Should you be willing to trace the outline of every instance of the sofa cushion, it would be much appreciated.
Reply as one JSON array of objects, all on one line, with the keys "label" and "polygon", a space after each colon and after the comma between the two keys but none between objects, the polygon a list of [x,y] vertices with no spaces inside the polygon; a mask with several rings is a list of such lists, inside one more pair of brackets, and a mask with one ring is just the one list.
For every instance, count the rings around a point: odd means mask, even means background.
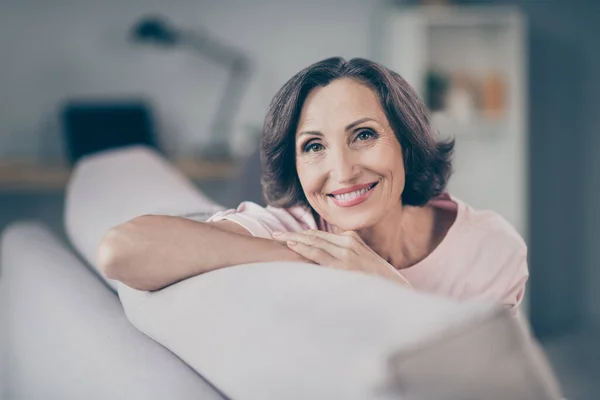
[{"label": "sofa cushion", "polygon": [[[84,158],[76,165],[67,188],[65,204],[65,229],[72,245],[90,265],[97,269],[97,251],[103,237],[109,229],[132,218],[146,214],[176,215],[203,220],[223,208],[217,205],[198,190],[192,182],[160,155],[153,150],[141,145],[92,155]],[[111,287],[116,289],[116,281],[106,280]]]},{"label": "sofa cushion", "polygon": [[501,309],[483,319],[471,321],[467,324],[446,330],[443,335],[424,341],[418,345],[402,348],[392,357],[391,364],[395,372],[395,382],[406,398],[417,399],[482,399],[493,400],[516,399],[561,399],[558,382],[540,346],[528,334],[524,334],[522,325],[509,310]]},{"label": "sofa cushion", "polygon": [[20,223],[11,226],[3,232],[1,243],[0,313],[3,318],[1,328],[5,358],[4,379],[7,387],[3,399],[156,399],[223,399],[219,392],[166,349],[141,333],[129,323],[118,300],[94,274],[45,228],[36,223]]},{"label": "sofa cushion", "polygon": [[[410,370],[410,359],[393,367],[390,363],[398,352],[421,348],[430,341],[443,338],[446,334],[497,316],[498,309],[488,304],[475,302],[461,303],[412,291],[377,277],[305,264],[280,262],[245,265],[219,270],[189,279],[156,292],[141,292],[120,284],[119,293],[129,319],[137,328],[171,350],[198,372],[213,382],[226,393],[235,399],[300,399],[313,398],[342,399],[374,399],[403,398],[395,383],[401,381],[397,371]],[[528,364],[524,373],[511,381],[513,385],[524,385],[537,377]],[[459,372],[464,353],[446,353]],[[492,348],[499,338],[490,335],[479,338],[482,346]],[[518,321],[507,313],[500,316],[514,326],[518,326]],[[411,379],[413,392],[420,386],[418,380]],[[515,335],[526,338],[525,331],[519,330]]]}]

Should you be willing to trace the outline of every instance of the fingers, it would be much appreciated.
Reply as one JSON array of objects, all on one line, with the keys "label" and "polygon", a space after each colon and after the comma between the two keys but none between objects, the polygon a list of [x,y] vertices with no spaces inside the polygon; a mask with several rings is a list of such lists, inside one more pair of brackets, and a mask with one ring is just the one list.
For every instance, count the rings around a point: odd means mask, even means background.
[{"label": "fingers", "polygon": [[344,248],[351,249],[354,253],[359,254],[363,248],[367,247],[358,234],[354,231],[346,231],[340,234],[336,234],[324,231],[314,230],[304,231],[305,234],[312,235],[319,237],[323,239],[331,242],[339,246]]},{"label": "fingers", "polygon": [[297,253],[301,256],[317,264],[324,266],[333,266],[338,264],[337,259],[326,251],[320,248],[312,246],[307,245],[303,243],[294,241],[288,241],[288,247]]},{"label": "fingers", "polygon": [[339,247],[350,249],[355,249],[359,243],[355,238],[359,236],[353,232],[350,234],[344,234],[340,235],[328,232],[316,230],[309,230],[301,232],[287,232],[274,234],[273,238],[276,240],[298,240],[307,245],[320,243],[321,241],[325,241]]},{"label": "fingers", "polygon": [[275,240],[286,241],[288,244],[293,243],[298,243],[307,246],[319,249],[327,253],[334,258],[340,260],[345,259],[348,251],[347,248],[339,246],[332,242],[322,238],[322,237],[304,232],[286,232],[286,233],[275,235],[273,236]]},{"label": "fingers", "polygon": [[353,237],[349,235],[338,235],[334,233],[322,231],[312,229],[308,231],[304,231],[304,234],[307,235],[316,237],[334,244],[340,247],[353,248],[355,243]]},{"label": "fingers", "polygon": [[351,231],[345,232],[340,235],[321,231],[312,230],[301,232],[277,232],[273,234],[273,239],[286,244],[292,250],[304,258],[321,266],[327,266],[339,269],[360,271],[380,276],[409,287],[411,286],[401,273],[378,255],[364,243],[356,232]]}]

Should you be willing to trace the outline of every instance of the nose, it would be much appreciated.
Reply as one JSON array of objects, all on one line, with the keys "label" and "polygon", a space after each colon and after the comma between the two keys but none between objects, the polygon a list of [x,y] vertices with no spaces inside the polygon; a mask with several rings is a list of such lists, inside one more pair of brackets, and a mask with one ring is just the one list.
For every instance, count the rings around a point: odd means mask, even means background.
[{"label": "nose", "polygon": [[343,147],[331,153],[330,168],[330,176],[339,183],[350,183],[358,178],[359,170],[354,152],[347,148]]}]

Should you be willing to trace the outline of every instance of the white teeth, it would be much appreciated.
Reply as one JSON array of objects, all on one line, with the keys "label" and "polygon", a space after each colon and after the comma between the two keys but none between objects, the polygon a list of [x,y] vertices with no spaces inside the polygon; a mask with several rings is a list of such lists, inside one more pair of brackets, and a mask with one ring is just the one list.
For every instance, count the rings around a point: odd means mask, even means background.
[{"label": "white teeth", "polygon": [[363,189],[356,191],[348,193],[338,195],[334,195],[335,198],[339,200],[350,200],[360,196],[366,193],[369,189],[370,188],[363,188]]}]

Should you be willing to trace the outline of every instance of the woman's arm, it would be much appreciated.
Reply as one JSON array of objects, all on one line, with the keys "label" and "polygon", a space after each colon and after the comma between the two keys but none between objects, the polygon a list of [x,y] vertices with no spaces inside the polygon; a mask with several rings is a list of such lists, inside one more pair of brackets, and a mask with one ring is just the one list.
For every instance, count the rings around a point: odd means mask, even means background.
[{"label": "woman's arm", "polygon": [[100,270],[106,277],[118,280],[135,289],[148,291],[157,290],[184,279],[221,268],[246,263],[270,261],[308,261],[283,245],[272,240],[253,237],[244,228],[233,222],[223,221],[212,223],[201,223],[179,217],[147,215],[135,218],[112,229],[105,235],[100,246],[98,255]]}]

